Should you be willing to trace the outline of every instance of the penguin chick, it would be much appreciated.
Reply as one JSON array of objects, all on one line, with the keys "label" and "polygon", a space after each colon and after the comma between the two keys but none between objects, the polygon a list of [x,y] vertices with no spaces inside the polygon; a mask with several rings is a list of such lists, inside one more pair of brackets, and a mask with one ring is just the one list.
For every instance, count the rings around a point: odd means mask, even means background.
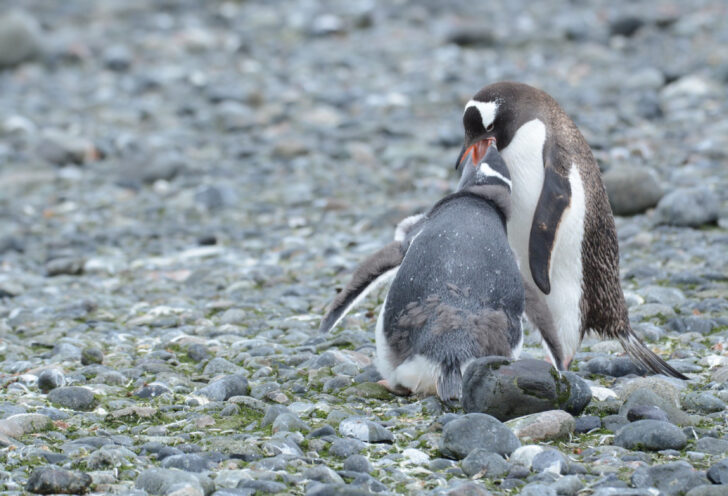
[{"label": "penguin chick", "polygon": [[685,377],[644,345],[631,328],[619,277],[618,239],[612,214],[598,166],[586,141],[573,122],[552,97],[540,90],[521,83],[501,82],[484,87],[466,104],[463,116],[465,139],[457,164],[466,159],[478,162],[487,151],[489,143],[496,142],[512,177],[512,214],[508,221],[508,239],[518,258],[527,293],[526,314],[543,335],[544,347],[559,370],[567,369],[586,332],[593,331],[605,339],[618,339],[631,358],[649,370],[684,379]]},{"label": "penguin chick", "polygon": [[460,399],[462,392],[462,375],[469,362],[481,356],[496,355],[517,358],[523,341],[521,323],[525,294],[521,276],[506,235],[506,222],[510,214],[510,175],[495,146],[491,146],[478,165],[469,161],[465,164],[457,191],[439,201],[426,214],[405,219],[398,227],[395,241],[370,257],[356,269],[349,284],[338,296],[322,321],[320,330],[329,331],[373,285],[388,277],[394,277],[377,321],[375,365],[391,389],[420,393],[436,393],[444,401]]}]

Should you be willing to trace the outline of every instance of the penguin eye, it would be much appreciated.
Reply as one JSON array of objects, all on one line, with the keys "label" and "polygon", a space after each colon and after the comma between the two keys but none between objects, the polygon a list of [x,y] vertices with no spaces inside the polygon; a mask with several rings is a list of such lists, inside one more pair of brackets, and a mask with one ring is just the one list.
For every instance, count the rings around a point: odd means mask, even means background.
[{"label": "penguin eye", "polygon": [[490,132],[493,131],[494,127],[494,123],[491,123],[490,125],[486,127],[486,132]]}]

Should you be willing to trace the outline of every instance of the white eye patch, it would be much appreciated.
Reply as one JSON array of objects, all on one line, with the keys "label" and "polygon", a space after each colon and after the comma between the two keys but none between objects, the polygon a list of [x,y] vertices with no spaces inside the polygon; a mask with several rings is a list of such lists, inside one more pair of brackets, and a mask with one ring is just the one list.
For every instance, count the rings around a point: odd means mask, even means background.
[{"label": "white eye patch", "polygon": [[474,100],[470,100],[466,105],[464,111],[467,111],[468,108],[473,107],[477,109],[481,117],[482,123],[485,130],[492,124],[495,119],[498,107],[498,104],[495,102],[482,102]]},{"label": "white eye patch", "polygon": [[494,177],[500,180],[506,184],[512,190],[512,185],[511,180],[507,178],[497,171],[490,167],[490,165],[484,162],[480,164],[478,169],[478,173],[485,176],[490,177]]}]

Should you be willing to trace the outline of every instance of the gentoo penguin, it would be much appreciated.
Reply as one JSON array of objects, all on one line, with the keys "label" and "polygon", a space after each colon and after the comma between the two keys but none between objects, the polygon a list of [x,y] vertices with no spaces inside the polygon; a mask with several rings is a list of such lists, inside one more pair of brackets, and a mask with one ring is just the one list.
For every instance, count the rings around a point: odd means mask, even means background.
[{"label": "gentoo penguin", "polygon": [[378,318],[376,330],[376,366],[390,389],[403,393],[435,393],[445,401],[461,398],[463,372],[470,361],[481,356],[498,355],[517,358],[522,344],[521,322],[525,296],[521,276],[507,238],[506,225],[510,210],[510,175],[495,146],[491,146],[478,166],[469,162],[465,164],[458,190],[439,201],[426,214],[406,219],[398,226],[395,241],[373,255],[355,270],[350,283],[336,298],[321,324],[320,331],[330,330],[368,289],[385,275],[395,275]]},{"label": "gentoo penguin", "polygon": [[[567,369],[586,331],[594,331],[603,338],[616,338],[635,361],[652,371],[684,379],[686,378],[645,346],[632,330],[619,278],[618,243],[614,221],[597,164],[586,141],[575,125],[553,98],[544,92],[522,83],[501,82],[484,87],[466,104],[463,117],[465,141],[455,166],[466,158],[476,162],[487,153],[489,143],[496,143],[512,177],[512,213],[507,225],[510,244],[517,255],[527,292],[526,314],[544,336],[544,346],[554,364],[561,370]],[[556,335],[556,343],[546,337]],[[545,306],[551,314],[539,311]]]}]

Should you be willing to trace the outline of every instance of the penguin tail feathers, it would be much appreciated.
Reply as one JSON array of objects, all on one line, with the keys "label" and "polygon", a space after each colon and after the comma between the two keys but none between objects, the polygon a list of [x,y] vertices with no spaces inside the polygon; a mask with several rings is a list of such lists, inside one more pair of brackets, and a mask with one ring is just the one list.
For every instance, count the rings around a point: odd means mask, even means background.
[{"label": "penguin tail feathers", "polygon": [[438,378],[436,388],[438,397],[444,402],[448,403],[453,400],[460,400],[462,395],[462,373],[459,364],[441,364],[441,372]]},{"label": "penguin tail feathers", "polygon": [[688,380],[688,377],[679,372],[660,357],[650,350],[634,333],[633,329],[628,329],[628,332],[621,334],[617,336],[623,348],[634,361],[646,369],[658,374],[675,377],[684,380]]}]

